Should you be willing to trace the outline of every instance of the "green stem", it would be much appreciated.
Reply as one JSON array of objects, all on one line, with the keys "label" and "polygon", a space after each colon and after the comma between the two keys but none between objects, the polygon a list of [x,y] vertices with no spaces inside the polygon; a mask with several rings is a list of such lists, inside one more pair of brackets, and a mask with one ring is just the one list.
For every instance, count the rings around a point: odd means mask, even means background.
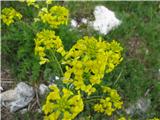
[{"label": "green stem", "polygon": [[95,99],[91,99],[87,100],[89,99],[84,100],[86,103],[99,100],[101,99],[99,98]]},{"label": "green stem", "polygon": [[84,100],[86,101],[84,102],[89,102],[99,100],[104,97],[102,96],[93,96]]},{"label": "green stem", "polygon": [[51,50],[50,49],[51,57],[52,61],[54,62],[54,60],[57,64],[59,68],[61,76],[65,75],[64,74],[61,66],[55,54],[55,52],[54,52]]},{"label": "green stem", "polygon": [[113,86],[116,85],[116,84],[120,78],[122,74],[123,70],[122,69],[118,76],[116,80],[113,85]]}]

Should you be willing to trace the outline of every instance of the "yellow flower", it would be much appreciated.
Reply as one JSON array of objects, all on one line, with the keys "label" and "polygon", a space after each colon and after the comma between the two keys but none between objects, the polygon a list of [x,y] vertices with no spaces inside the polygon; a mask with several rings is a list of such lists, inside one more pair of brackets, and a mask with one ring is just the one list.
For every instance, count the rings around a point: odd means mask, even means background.
[{"label": "yellow flower", "polygon": [[44,112],[46,116],[47,114],[53,112],[54,108],[55,107],[53,103],[47,102],[43,107],[42,109]]},{"label": "yellow flower", "polygon": [[65,99],[67,99],[72,95],[74,94],[70,91],[66,89],[61,90],[63,91],[63,98]]},{"label": "yellow flower", "polygon": [[56,85],[52,85],[48,87],[55,92],[59,93],[59,90],[57,86]]},{"label": "yellow flower", "polygon": [[64,115],[62,120],[71,120],[72,116],[67,110],[66,112],[65,110]]},{"label": "yellow flower", "polygon": [[105,93],[109,92],[110,93],[112,89],[111,88],[106,86],[102,86],[103,92]]},{"label": "yellow flower", "polygon": [[95,84],[99,84],[101,81],[100,77],[98,76],[92,75],[90,78],[90,82],[94,85]]},{"label": "yellow flower", "polygon": [[48,96],[47,97],[47,101],[53,100],[57,100],[60,99],[60,96],[58,92],[50,92]]},{"label": "yellow flower", "polygon": [[39,64],[41,65],[46,63],[49,62],[49,59],[42,57],[40,57],[40,61]]},{"label": "yellow flower", "polygon": [[[36,0],[26,0],[25,3],[26,2],[28,6],[34,6],[35,8],[39,8],[39,6],[40,5],[36,4]],[[23,2],[24,2],[24,1],[23,1]]]},{"label": "yellow flower", "polygon": [[1,18],[4,23],[9,26],[12,22],[13,24],[15,19],[19,19],[19,21],[22,17],[22,15],[14,9],[11,7],[9,8],[5,8],[3,9],[1,14]]},{"label": "yellow flower", "polygon": [[106,97],[106,99],[100,99],[100,104],[96,104],[94,105],[94,109],[95,111],[107,114],[109,116],[111,116],[113,111],[116,111],[114,110],[116,109],[112,108],[112,104],[109,97]]},{"label": "yellow flower", "polygon": [[37,1],[35,0],[26,0],[26,1],[28,5],[28,6],[32,5]]},{"label": "yellow flower", "polygon": [[[122,60],[121,55],[122,47],[120,47],[120,44],[113,40],[111,43],[109,43],[101,40],[103,39],[101,37],[98,41],[96,38],[92,37],[85,36],[83,39],[78,40],[76,44],[65,54],[63,63],[67,65],[69,67],[68,68],[64,74],[64,83],[68,83],[66,82],[73,84],[76,89],[79,90],[79,89],[85,92],[89,95],[97,90],[94,89],[96,88],[90,87],[96,84],[100,84],[102,82],[102,78],[104,77],[105,72],[111,72],[121,61]],[[120,107],[120,102],[119,105],[118,107]],[[69,80],[72,79],[72,81]],[[116,106],[118,105],[117,103]]]},{"label": "yellow flower", "polygon": [[35,40],[35,54],[39,56],[40,58],[40,64],[44,64],[50,61],[46,56],[47,56],[46,51],[53,51],[55,50],[63,56],[65,54],[65,50],[64,50],[62,42],[60,38],[58,37],[60,36],[56,36],[54,31],[48,30],[44,30],[38,33],[37,34]]},{"label": "yellow flower", "polygon": [[121,99],[116,90],[114,89],[109,88],[111,87],[106,87],[102,86],[102,88],[103,92],[108,94],[109,96],[105,98],[100,99],[99,102],[101,102],[94,105],[94,109],[95,111],[103,113],[109,116],[111,116],[113,112],[117,109],[121,109],[123,102],[119,100],[121,100]]},{"label": "yellow flower", "polygon": [[44,57],[46,55],[44,51],[45,51],[45,48],[37,45],[35,48],[35,54],[37,54],[41,57]]},{"label": "yellow flower", "polygon": [[91,86],[93,85],[87,85],[86,87],[85,85],[84,91],[89,95],[90,95],[96,91],[97,90],[93,87]]},{"label": "yellow flower", "polygon": [[[54,6],[50,8],[48,12],[48,9],[46,8],[42,8],[41,11],[40,11],[38,16],[40,17],[43,23],[48,23],[52,28],[56,28],[60,25],[63,24],[67,24],[69,12],[67,11],[69,10],[64,7],[58,6]],[[48,2],[49,4],[49,1]]]},{"label": "yellow flower", "polygon": [[77,90],[81,89],[85,91],[86,89],[85,90],[86,87],[83,80],[76,80],[78,81],[74,81],[73,83],[75,86],[76,91]]},{"label": "yellow flower", "polygon": [[57,120],[60,114],[60,111],[57,111],[52,113],[48,116],[46,116],[45,115],[44,120]]},{"label": "yellow flower", "polygon": [[122,108],[123,102],[121,101],[118,101],[114,102],[114,104],[115,108],[120,109]]},{"label": "yellow flower", "polygon": [[52,85],[51,87],[50,85],[51,90],[54,90],[52,91],[51,91],[47,97],[47,100],[45,105],[44,105],[42,110],[43,110],[45,114],[45,118],[43,119],[50,120],[56,120],[60,118],[58,117],[62,115],[64,117],[61,119],[65,120],[69,120],[74,119],[82,110],[83,112],[84,107],[82,98],[81,97],[80,93],[76,94],[76,95],[71,91],[65,88],[61,89],[63,90],[61,92],[56,85]]},{"label": "yellow flower", "polygon": [[46,4],[51,4],[52,2],[52,0],[46,0]]},{"label": "yellow flower", "polygon": [[104,110],[102,106],[102,104],[95,104],[94,106],[94,110],[98,112],[104,112]]}]

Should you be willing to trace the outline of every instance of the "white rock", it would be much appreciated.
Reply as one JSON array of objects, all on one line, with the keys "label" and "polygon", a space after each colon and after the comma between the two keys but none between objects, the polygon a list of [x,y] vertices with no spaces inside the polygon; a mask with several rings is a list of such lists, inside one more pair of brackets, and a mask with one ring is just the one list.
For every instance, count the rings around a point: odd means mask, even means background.
[{"label": "white rock", "polygon": [[26,106],[30,103],[33,98],[35,94],[33,89],[34,88],[30,86],[23,82],[20,82],[14,90],[9,90],[2,93],[1,94],[1,99],[2,105],[3,105],[9,109],[10,109],[11,112],[14,112]]},{"label": "white rock", "polygon": [[57,76],[55,76],[55,80],[59,80],[60,78]]},{"label": "white rock", "polygon": [[45,84],[40,84],[39,89],[39,93],[40,95],[44,95],[47,91],[49,91],[48,85],[47,87]]},{"label": "white rock", "polygon": [[72,19],[71,22],[71,26],[74,28],[78,27],[78,24],[76,20]]},{"label": "white rock", "polygon": [[2,86],[0,86],[0,91],[3,91],[4,90]]},{"label": "white rock", "polygon": [[102,34],[105,34],[106,36],[107,33],[121,24],[121,21],[118,19],[116,17],[114,12],[103,6],[96,6],[94,11],[95,21],[90,22],[90,24],[94,29],[98,31]]},{"label": "white rock", "polygon": [[88,20],[86,18],[82,18],[81,21],[82,23],[87,24]]}]

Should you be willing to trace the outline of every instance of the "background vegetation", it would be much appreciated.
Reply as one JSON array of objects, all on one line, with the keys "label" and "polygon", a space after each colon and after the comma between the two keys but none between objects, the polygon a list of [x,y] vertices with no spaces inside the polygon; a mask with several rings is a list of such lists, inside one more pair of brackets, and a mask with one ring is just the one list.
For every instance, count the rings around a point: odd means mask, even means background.
[{"label": "background vegetation", "polygon": [[[103,5],[110,9],[114,11],[117,17],[122,20],[122,24],[116,29],[112,31],[107,35],[103,36],[108,42],[114,39],[118,40],[122,45],[124,49],[123,55],[124,59],[122,63],[112,72],[106,75],[105,77],[112,88],[116,88],[119,92],[124,102],[124,107],[126,108],[131,105],[136,103],[140,98],[148,98],[151,100],[151,104],[149,108],[145,113],[141,113],[137,112],[130,118],[137,120],[142,120],[147,118],[151,118],[155,116],[160,117],[160,34],[160,2],[98,2],[94,1],[82,2],[70,2],[56,2],[53,4],[60,4],[65,6],[69,9],[70,13],[70,18],[73,18],[79,21],[82,17],[92,20],[94,19],[93,12],[95,6],[99,5]],[[11,7],[11,6],[21,13],[23,14],[23,20],[28,23],[21,22],[13,24],[9,27],[5,26],[2,22],[1,30],[2,28],[2,33],[1,40],[2,48],[1,52],[2,56],[2,70],[7,68],[11,70],[12,76],[16,81],[14,82],[25,81],[31,84],[38,84],[43,82],[48,83],[51,79],[58,74],[56,70],[56,65],[54,70],[49,67],[51,66],[44,66],[40,67],[36,57],[34,57],[34,39],[36,32],[41,30],[42,26],[37,25],[32,23],[34,18],[37,14],[37,10],[32,7],[27,7],[27,5],[23,3],[17,2],[2,2],[2,9],[5,7]],[[57,31],[63,41],[65,48],[68,49],[82,36],[87,35],[97,36],[98,33],[90,29],[86,30],[85,26],[81,28],[68,31],[71,26],[61,26],[59,30]],[[26,119],[40,119],[39,114],[26,113]],[[16,114],[18,120],[20,116]]]}]

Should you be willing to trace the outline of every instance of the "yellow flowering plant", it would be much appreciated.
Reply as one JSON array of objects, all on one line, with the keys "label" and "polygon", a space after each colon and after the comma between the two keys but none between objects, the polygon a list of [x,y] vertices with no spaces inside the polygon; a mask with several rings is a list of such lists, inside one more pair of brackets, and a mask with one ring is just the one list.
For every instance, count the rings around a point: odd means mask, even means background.
[{"label": "yellow flowering plant", "polygon": [[13,8],[11,6],[10,8],[6,8],[2,9],[1,18],[3,22],[4,23],[8,26],[13,23],[14,23],[14,20],[19,19],[19,21],[22,17],[22,15]]},{"label": "yellow flowering plant", "polygon": [[[76,44],[68,51],[64,51],[64,46],[61,44],[58,48],[54,47],[55,48],[50,51],[58,52],[60,46],[64,52],[60,52],[63,58],[59,64],[63,65],[67,68],[61,73],[65,73],[62,75],[63,79],[63,84],[64,88],[61,90],[67,89],[71,91],[76,91],[76,93],[79,93],[81,101],[84,101],[80,103],[85,107],[85,104],[89,102],[87,101],[92,101],[92,103],[94,103],[93,107],[94,111],[108,115],[106,116],[111,116],[113,112],[117,110],[122,108],[122,106],[123,102],[122,102],[121,98],[115,89],[112,89],[106,85],[104,86],[103,80],[104,74],[112,71],[122,60],[121,54],[122,48],[115,40],[110,43],[100,40],[102,39],[97,39],[93,37],[88,37],[86,36],[82,39],[78,40]],[[57,102],[51,102],[52,104],[49,103],[54,109],[54,106],[59,106]],[[42,56],[40,50],[39,56],[43,58],[46,54],[42,52]],[[57,97],[58,93],[52,93],[53,99]],[[44,106],[48,105],[48,98],[52,98],[50,93],[47,98],[47,102]],[[42,40],[43,40],[43,36],[42,39],[36,39],[36,45]],[[44,112],[49,110],[46,110],[51,108],[43,107]],[[76,115],[83,111],[83,107],[81,110],[77,111]],[[42,48],[46,49],[47,44],[43,44]],[[49,46],[56,46],[56,42],[54,42]],[[100,96],[96,99],[91,99],[95,97],[95,94]],[[56,87],[57,91],[60,91],[60,88]],[[56,112],[53,112],[53,115],[56,114],[60,115]],[[99,95],[99,89],[102,92]],[[45,117],[47,118],[48,119],[50,115]],[[70,119],[74,119],[71,117],[70,115]],[[53,47],[48,47],[49,49]],[[35,47],[36,52],[38,52],[36,49]],[[50,59],[48,59],[49,63]],[[63,105],[64,107],[65,109],[65,105]],[[53,30],[52,33],[54,33]],[[63,102],[66,103],[68,102]]]},{"label": "yellow flowering plant", "polygon": [[[63,83],[67,85],[73,85],[76,91],[81,91],[81,93],[85,93],[89,96],[93,93],[97,92],[96,91],[96,87],[93,86],[96,85],[102,86],[101,84],[105,73],[111,72],[117,64],[118,65],[122,60],[121,54],[122,48],[118,43],[114,41],[110,43],[108,43],[99,39],[99,40],[93,37],[87,37],[87,36],[82,39],[78,40],[77,44],[74,45],[69,51],[65,51],[62,44],[58,47],[57,46],[58,49],[55,48],[58,53],[60,46],[63,52],[60,52],[64,57],[62,64],[66,65],[66,70],[64,73]],[[117,109],[121,108],[123,103],[121,99],[116,90],[112,89],[108,87],[103,87],[102,90],[105,95],[106,93],[106,96],[102,96],[102,98],[98,100],[99,99],[95,100],[101,102],[94,105],[94,109],[95,111],[107,114],[109,116]],[[48,49],[53,48],[53,46],[56,46],[56,42],[50,42]],[[42,38],[38,39],[34,39],[36,40],[36,45],[43,39],[45,35],[43,34],[42,33]],[[45,56],[45,53],[41,52],[39,54],[40,58]],[[44,44],[44,49],[47,49],[47,44]],[[35,48],[36,52],[39,52],[38,49]],[[41,61],[40,63],[46,63],[42,61]],[[52,36],[54,32],[52,30]],[[47,40],[44,41],[47,42]],[[112,66],[109,65],[112,64]],[[51,50],[54,51],[56,50]]]},{"label": "yellow flowering plant", "polygon": [[[41,31],[36,34],[35,43],[35,53],[39,58],[41,65],[50,64],[58,64],[59,68],[61,72],[62,81],[61,85],[62,83],[63,88],[58,85],[50,85],[51,91],[48,95],[45,103],[42,110],[43,110],[45,115],[44,119],[49,120],[58,120],[56,119],[70,120],[76,118],[80,113],[84,111],[85,105],[90,101],[94,102],[90,107],[96,112],[102,113],[108,116],[111,116],[113,112],[117,110],[122,108],[122,103],[121,98],[115,89],[112,89],[104,84],[103,79],[105,74],[113,71],[116,66],[123,60],[121,53],[123,49],[118,42],[114,40],[110,43],[105,41],[100,37],[98,39],[94,37],[90,37],[86,36],[81,39],[79,39],[75,45],[73,45],[71,49],[67,51],[65,50],[61,39],[56,33],[54,29],[58,28],[62,24],[67,24],[68,18],[68,11],[66,8],[58,6],[54,6],[49,9],[45,7],[41,9],[38,15],[40,19],[43,23],[47,23],[52,29],[45,29]],[[62,60],[58,60],[56,55],[58,52],[61,56]],[[95,94],[100,96],[96,99],[91,99],[95,97]],[[99,90],[102,90],[101,94],[99,94]]]}]

